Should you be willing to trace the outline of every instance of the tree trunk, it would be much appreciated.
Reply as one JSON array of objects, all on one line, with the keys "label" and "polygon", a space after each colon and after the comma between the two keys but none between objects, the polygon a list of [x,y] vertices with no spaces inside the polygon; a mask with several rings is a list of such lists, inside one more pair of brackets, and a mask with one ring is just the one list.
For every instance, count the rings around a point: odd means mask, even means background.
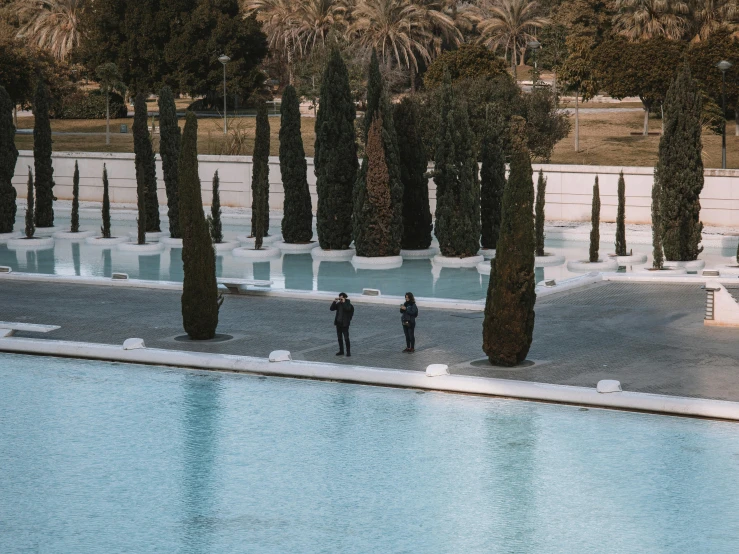
[{"label": "tree trunk", "polygon": [[575,152],[579,152],[579,95],[579,91],[577,91],[576,94],[575,118]]},{"label": "tree trunk", "polygon": [[735,136],[739,136],[739,104],[735,109]]},{"label": "tree trunk", "polygon": [[514,44],[511,50],[512,60],[512,69],[514,81],[518,82],[517,81],[517,49],[515,45],[516,44]]},{"label": "tree trunk", "polygon": [[106,145],[110,145],[110,124],[109,103],[109,91],[106,91]]},{"label": "tree trunk", "polygon": [[649,125],[649,109],[646,105],[644,108],[644,116],[643,131],[643,135],[646,136],[648,135]]},{"label": "tree trunk", "polygon": [[415,93],[416,91],[416,79],[415,70],[413,66],[412,66],[408,69],[410,69],[410,76],[411,92]]}]

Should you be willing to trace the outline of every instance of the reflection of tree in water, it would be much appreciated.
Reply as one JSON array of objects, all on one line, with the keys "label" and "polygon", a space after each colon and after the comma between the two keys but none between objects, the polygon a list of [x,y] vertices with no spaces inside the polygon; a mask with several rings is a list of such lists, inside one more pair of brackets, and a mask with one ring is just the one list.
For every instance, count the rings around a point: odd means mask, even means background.
[{"label": "reflection of tree in water", "polygon": [[282,261],[282,269],[285,280],[285,289],[308,290],[312,290],[313,286],[313,261],[310,254],[292,254],[288,255],[284,255]]},{"label": "reflection of tree in water", "polygon": [[535,267],[535,283],[537,284],[544,280],[545,279],[544,272],[544,267]]},{"label": "reflection of tree in water", "polygon": [[441,298],[451,298],[469,300],[478,300],[486,297],[489,278],[480,274],[476,268],[442,268],[439,277],[434,286],[434,296]]},{"label": "reflection of tree in water", "polygon": [[55,274],[55,252],[53,248],[47,249],[40,250],[36,253],[37,269],[38,272],[46,274]]},{"label": "reflection of tree in water", "polygon": [[80,244],[76,241],[72,243],[72,255],[74,271],[76,276],[80,276],[81,274],[80,246]]},{"label": "reflection of tree in water", "polygon": [[169,252],[170,261],[169,262],[169,280],[171,281],[180,282],[184,280],[184,274],[182,258],[182,249],[178,248],[171,248]]},{"label": "reflection of tree in water", "polygon": [[19,264],[17,254],[15,250],[11,250],[7,248],[7,246],[0,244],[0,265],[3,265],[9,267],[14,271],[19,271]]},{"label": "reflection of tree in water", "polygon": [[432,296],[433,290],[433,276],[431,270],[431,260],[404,260],[402,268],[383,270],[357,269],[356,274],[361,287],[379,289],[383,295],[403,296],[408,291],[413,292],[414,296],[425,297]]},{"label": "reflection of tree in water", "polygon": [[253,263],[254,280],[270,280],[270,263],[268,262]]},{"label": "reflection of tree in water", "polygon": [[37,267],[36,258],[36,251],[32,250],[26,250],[26,272],[31,273],[38,273]]},{"label": "reflection of tree in water", "polygon": [[139,279],[150,280],[159,280],[161,263],[160,254],[153,254],[155,255],[138,256],[139,270]]},{"label": "reflection of tree in water", "polygon": [[112,256],[111,249],[106,248],[102,250],[103,264],[103,277],[112,277]]},{"label": "reflection of tree in water", "polygon": [[332,262],[322,261],[319,265],[317,276],[317,285],[319,291],[343,291],[349,293],[361,293],[362,287],[361,282],[355,279],[355,270],[350,262]]},{"label": "reflection of tree in water", "polygon": [[219,424],[221,409],[219,400],[221,387],[220,378],[212,375],[187,374],[184,381],[184,419],[183,432],[184,436],[183,499],[183,546],[182,551],[190,553],[211,552],[212,535],[217,531],[218,527],[215,511],[217,496],[216,477],[213,472],[217,459]]},{"label": "reflection of tree in water", "polygon": [[219,277],[223,276],[223,256],[225,255],[229,255],[230,253],[231,252],[227,252],[223,254],[217,254],[216,257],[216,276]]}]

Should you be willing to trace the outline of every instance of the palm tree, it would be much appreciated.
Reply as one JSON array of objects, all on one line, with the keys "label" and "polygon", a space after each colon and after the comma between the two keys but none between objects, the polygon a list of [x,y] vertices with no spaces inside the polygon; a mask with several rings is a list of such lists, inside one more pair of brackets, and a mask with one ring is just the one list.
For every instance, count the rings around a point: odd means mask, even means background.
[{"label": "palm tree", "polygon": [[266,35],[270,50],[282,53],[286,56],[290,83],[292,85],[292,66],[301,44],[298,38],[298,22],[296,14],[296,3],[292,0],[246,0],[243,4],[243,9],[246,15],[256,14],[256,18],[262,25],[262,29]]},{"label": "palm tree", "polygon": [[720,29],[725,29],[731,32],[735,32],[738,27],[737,22],[737,18],[739,11],[737,0],[693,0],[693,22],[695,35],[694,40],[705,40],[714,32]]},{"label": "palm tree", "polygon": [[522,64],[527,43],[535,37],[534,33],[538,29],[550,23],[549,19],[540,15],[540,5],[534,0],[481,0],[476,9],[472,12],[477,21],[477,27],[480,34],[480,39],[485,45],[494,50],[500,46],[504,46],[506,57],[511,50],[511,62],[514,79],[517,78],[517,64],[519,50],[521,54],[520,60]]},{"label": "palm tree", "polygon": [[317,43],[324,44],[330,30],[343,27],[345,23],[344,18],[347,12],[348,2],[344,0],[301,0],[292,3],[296,4],[296,14],[298,22],[298,34],[305,49],[310,51]]},{"label": "palm tree", "polygon": [[683,37],[688,27],[688,18],[690,10],[689,3],[682,0],[615,0],[614,3],[617,13],[614,18],[614,30],[631,40],[641,40],[661,36],[677,41]]},{"label": "palm tree", "polygon": [[80,19],[83,7],[83,0],[19,0],[17,5],[19,19],[23,23],[18,32],[18,36],[25,39],[30,45],[49,50],[56,59],[64,60],[79,43],[80,37]]}]

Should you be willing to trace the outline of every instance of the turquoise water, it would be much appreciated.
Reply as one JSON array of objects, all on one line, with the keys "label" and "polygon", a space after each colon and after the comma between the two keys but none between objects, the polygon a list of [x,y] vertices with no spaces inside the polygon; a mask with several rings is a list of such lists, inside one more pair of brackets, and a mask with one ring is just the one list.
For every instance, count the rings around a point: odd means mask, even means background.
[{"label": "turquoise water", "polygon": [[0,552],[84,553],[397,552],[453,553],[735,552],[739,531],[739,428],[734,424],[504,400],[320,382],[211,373],[72,360],[0,355]]}]

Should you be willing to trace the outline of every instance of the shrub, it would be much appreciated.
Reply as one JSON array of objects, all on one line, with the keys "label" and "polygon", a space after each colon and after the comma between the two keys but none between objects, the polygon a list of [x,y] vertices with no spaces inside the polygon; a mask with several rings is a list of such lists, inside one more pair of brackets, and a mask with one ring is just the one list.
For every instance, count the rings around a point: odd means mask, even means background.
[{"label": "shrub", "polygon": [[103,191],[102,214],[102,224],[101,230],[103,238],[111,238],[111,226],[110,211],[109,188],[108,178],[106,165],[104,163],[103,176]]},{"label": "shrub", "polygon": [[[77,90],[63,98],[60,103],[53,112],[53,119],[106,119],[106,101],[105,94],[98,90],[88,91]],[[109,95],[110,103],[110,119],[127,118],[128,111],[128,107],[120,94],[111,91]]]},{"label": "shrub", "polygon": [[208,218],[210,233],[213,243],[218,244],[223,243],[223,236],[221,218],[220,198],[219,189],[219,178],[217,169],[213,176],[212,185],[212,193],[211,214]]},{"label": "shrub", "polygon": [[616,224],[615,252],[617,256],[627,256],[627,248],[625,236],[625,182],[623,174],[621,170],[619,177],[618,184],[618,206]]},{"label": "shrub", "polygon": [[262,245],[262,238],[268,234],[269,222],[269,165],[270,131],[266,105],[263,101],[259,106],[256,121],[255,143],[252,161],[253,174],[252,179],[252,220],[251,233],[255,240],[255,249],[260,249]]},{"label": "shrub", "polygon": [[599,233],[600,213],[601,202],[600,201],[598,176],[596,174],[593,190],[591,214],[591,229],[590,236],[589,259],[589,263],[595,263],[599,261],[599,247],[600,237]]},{"label": "shrub", "polygon": [[507,65],[504,60],[497,56],[488,48],[479,44],[464,44],[457,49],[445,52],[434,60],[429,66],[424,76],[424,83],[427,88],[437,88],[443,84],[445,69],[448,70],[453,84],[464,79],[486,77],[495,77],[507,74]]}]

